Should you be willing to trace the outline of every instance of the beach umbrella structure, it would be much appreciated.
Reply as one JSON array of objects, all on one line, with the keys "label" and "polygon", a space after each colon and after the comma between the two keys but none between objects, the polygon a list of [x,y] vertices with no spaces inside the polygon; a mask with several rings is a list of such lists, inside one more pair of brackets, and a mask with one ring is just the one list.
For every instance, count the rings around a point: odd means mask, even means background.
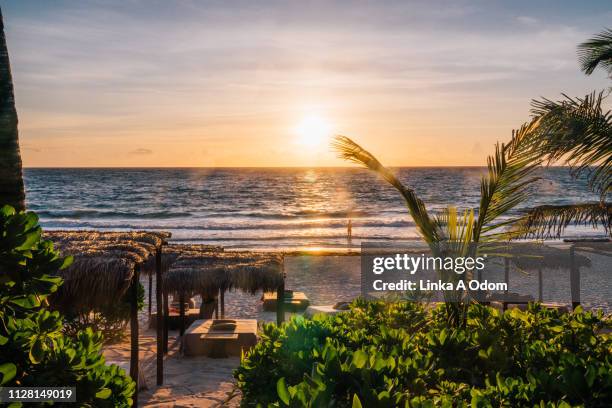
[{"label": "beach umbrella structure", "polygon": [[[118,302],[126,296],[130,298],[130,376],[138,382],[138,287],[140,274],[156,275],[156,291],[157,385],[163,384],[163,355],[168,349],[169,293],[178,294],[180,307],[181,336],[184,332],[185,298],[197,294],[201,296],[205,305],[227,290],[240,290],[253,294],[260,290],[267,291],[276,290],[279,298],[284,298],[284,277],[283,256],[278,254],[250,252],[225,252],[222,247],[207,245],[167,245],[171,233],[142,231],[125,232],[75,231],[45,231],[45,238],[51,240],[63,254],[73,256],[74,260],[69,267],[58,272],[65,282],[50,300],[52,307],[63,310],[87,312],[97,310],[112,302]],[[277,311],[277,320],[281,323],[284,319],[284,310],[280,306]],[[137,402],[137,389],[133,400]]]},{"label": "beach umbrella structure", "polygon": [[[183,335],[185,330],[185,298],[197,294],[202,296],[201,318],[212,318],[212,310],[205,305],[216,305],[217,294],[230,290],[239,290],[253,294],[260,290],[265,291],[275,290],[280,295],[284,296],[284,268],[282,255],[269,253],[247,252],[191,251],[187,250],[179,254],[164,275],[164,290],[179,294],[180,334]],[[277,321],[281,322],[285,319],[282,307],[277,310]]]},{"label": "beach umbrella structure", "polygon": [[[137,231],[133,232],[67,231],[47,231],[44,235],[65,255],[74,256],[74,262],[67,268],[58,272],[65,282],[50,299],[52,307],[62,310],[78,310],[93,311],[111,302],[118,302],[127,294],[130,299],[130,375],[138,384],[139,367],[138,362],[139,349],[138,340],[138,286],[140,273],[156,275],[156,295],[158,315],[157,344],[157,384],[163,383],[163,355],[162,332],[163,328],[162,311],[162,250],[170,237],[170,233]],[[137,405],[138,387],[136,388],[133,402]]]},{"label": "beach umbrella structure", "polygon": [[[520,271],[526,272],[531,271],[538,271],[538,301],[543,301],[543,270],[547,269],[560,271],[569,270],[570,295],[572,307],[576,308],[580,303],[580,268],[591,267],[591,260],[586,256],[576,253],[575,245],[558,243],[548,244],[541,242],[526,242],[518,243],[514,242],[504,245],[491,245],[495,249],[489,248],[493,253],[497,252],[498,256],[504,265],[504,282],[509,285],[510,275],[510,266],[513,265]],[[479,272],[479,280],[483,279]],[[488,252],[486,248],[483,252]]]}]

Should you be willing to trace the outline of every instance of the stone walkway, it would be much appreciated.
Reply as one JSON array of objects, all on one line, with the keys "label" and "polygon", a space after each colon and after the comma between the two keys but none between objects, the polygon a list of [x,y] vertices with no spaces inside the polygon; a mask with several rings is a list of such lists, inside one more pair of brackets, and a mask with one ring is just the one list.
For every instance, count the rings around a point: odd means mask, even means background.
[{"label": "stone walkway", "polygon": [[141,391],[139,398],[140,406],[153,407],[238,407],[240,403],[239,393],[235,388],[235,384],[232,375],[233,370],[239,365],[240,361],[238,357],[219,359],[212,359],[205,357],[181,357],[176,348],[170,351],[164,365],[164,384],[158,388],[155,384],[155,365],[148,371],[147,380],[150,389]]},{"label": "stone walkway", "polygon": [[[169,331],[169,351],[164,361],[164,385],[156,387],[156,334],[155,330],[148,329],[148,309],[146,305],[139,313],[139,352],[140,370],[148,389],[139,391],[139,406],[145,407],[238,407],[240,403],[240,395],[236,389],[232,373],[234,369],[238,367],[240,362],[239,358],[212,359],[204,357],[184,357],[180,355],[177,341],[178,331]],[[105,346],[103,352],[106,360],[119,365],[129,373],[130,348],[129,331],[129,326],[124,340],[118,343]],[[148,283],[145,276],[141,280],[145,289],[145,299],[148,299]],[[155,298],[153,298],[153,310],[155,310]]]}]

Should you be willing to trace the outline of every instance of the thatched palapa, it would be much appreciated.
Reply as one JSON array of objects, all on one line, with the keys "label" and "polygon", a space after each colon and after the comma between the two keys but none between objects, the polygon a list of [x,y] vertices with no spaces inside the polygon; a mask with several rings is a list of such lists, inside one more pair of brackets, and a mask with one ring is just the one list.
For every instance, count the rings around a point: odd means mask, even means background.
[{"label": "thatched palapa", "polygon": [[187,295],[198,293],[213,293],[221,289],[225,290],[238,289],[251,293],[261,290],[274,290],[284,281],[282,256],[272,254],[251,252],[219,252],[199,253],[187,252],[178,256],[168,272],[164,275],[164,287],[170,292],[181,292]]},{"label": "thatched palapa", "polygon": [[77,310],[84,311],[90,310],[94,311],[98,308],[111,302],[117,302],[124,296],[129,286],[136,266],[140,267],[142,272],[150,273],[154,272],[154,256],[157,249],[164,245],[169,235],[165,233],[131,232],[69,231],[48,231],[44,233],[46,239],[50,239],[64,255],[71,255],[75,258],[73,264],[59,273],[64,279],[64,283],[52,298],[52,302],[61,307],[69,307],[73,311]]},{"label": "thatched palapa", "polygon": [[[72,231],[46,231],[43,237],[54,242],[63,254],[74,256],[74,262],[67,268],[59,272],[65,281],[50,299],[52,305],[70,313],[87,314],[98,311],[106,305],[113,304],[120,301],[129,293],[130,344],[130,376],[137,382],[139,370],[138,363],[139,356],[137,306],[139,272],[151,273],[155,272],[159,283],[161,271],[160,263],[161,247],[166,244],[171,234],[164,232],[148,232],[142,231],[130,232]],[[158,385],[163,381],[163,365],[162,332],[159,328],[157,332],[158,351],[157,349]],[[158,314],[161,315],[161,292],[158,286]],[[133,398],[136,407],[138,399],[138,389],[136,389]],[[151,289],[151,277],[148,288]]]}]

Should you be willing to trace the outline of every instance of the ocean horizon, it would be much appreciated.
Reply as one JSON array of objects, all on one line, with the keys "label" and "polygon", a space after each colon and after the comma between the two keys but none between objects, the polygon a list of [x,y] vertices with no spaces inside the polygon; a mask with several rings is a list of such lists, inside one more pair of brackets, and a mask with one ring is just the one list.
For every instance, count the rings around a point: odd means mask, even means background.
[{"label": "ocean horizon", "polygon": [[[48,229],[163,230],[172,232],[172,241],[221,245],[229,249],[288,249],[357,247],[364,241],[395,240],[417,238],[416,229],[400,195],[377,176],[364,169],[352,167],[217,168],[24,168],[28,208],[37,212],[43,227]],[[487,167],[393,167],[402,181],[413,188],[434,214],[451,205],[459,209],[478,208],[480,179]],[[574,178],[567,167],[555,167],[541,170],[541,179],[533,188],[538,192],[514,212],[536,205],[596,201],[598,196],[590,191],[585,177]],[[570,228],[567,234],[600,234],[597,230]],[[349,243],[347,236],[348,219],[352,224],[352,238]]]}]

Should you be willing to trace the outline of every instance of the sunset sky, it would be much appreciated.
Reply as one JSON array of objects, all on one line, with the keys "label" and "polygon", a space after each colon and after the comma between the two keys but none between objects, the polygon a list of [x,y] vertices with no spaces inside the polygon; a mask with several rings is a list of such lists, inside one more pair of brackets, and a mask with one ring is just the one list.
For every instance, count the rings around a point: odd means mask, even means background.
[{"label": "sunset sky", "polygon": [[369,1],[116,1],[7,1],[1,1],[15,86],[22,154],[24,166],[345,166],[328,148],[328,133],[346,134],[373,152],[386,164],[415,166],[482,165],[496,140],[507,140],[512,129],[528,119],[530,99],[543,96],[556,99],[562,92],[578,96],[611,86],[603,71],[586,78],[579,70],[575,45],[612,23],[612,6],[609,1],[572,2],[550,1],[451,1],[447,2]]}]

